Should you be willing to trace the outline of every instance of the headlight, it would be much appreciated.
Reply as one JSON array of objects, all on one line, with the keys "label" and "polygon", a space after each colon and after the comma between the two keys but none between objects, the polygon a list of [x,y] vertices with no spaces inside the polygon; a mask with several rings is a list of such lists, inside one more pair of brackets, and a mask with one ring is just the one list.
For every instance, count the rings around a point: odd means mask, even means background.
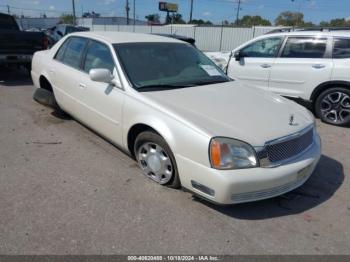
[{"label": "headlight", "polygon": [[242,141],[236,140],[234,139],[219,137],[211,139],[209,151],[210,157],[210,161],[213,168],[220,169],[238,169],[256,167],[258,166],[258,162],[256,157],[256,153],[252,146]]}]

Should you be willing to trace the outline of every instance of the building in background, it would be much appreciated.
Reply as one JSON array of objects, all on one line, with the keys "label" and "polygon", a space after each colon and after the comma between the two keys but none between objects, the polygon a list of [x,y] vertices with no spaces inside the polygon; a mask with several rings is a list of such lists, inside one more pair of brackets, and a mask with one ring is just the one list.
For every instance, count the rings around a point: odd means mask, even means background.
[{"label": "building in background", "polygon": [[[36,29],[45,29],[52,28],[60,22],[60,17],[51,18],[40,17],[42,18],[17,18],[17,21],[23,30]],[[77,25],[91,28],[95,25],[127,25],[127,19],[124,17],[90,17],[86,18],[77,18]],[[147,25],[147,21],[135,20],[135,26],[136,25]],[[133,19],[129,19],[131,25],[133,25],[134,23]]]},{"label": "building in background", "polygon": [[38,29],[46,29],[51,28],[58,24],[60,22],[60,18],[58,17],[56,18],[18,18],[16,19],[18,24],[23,30]]}]

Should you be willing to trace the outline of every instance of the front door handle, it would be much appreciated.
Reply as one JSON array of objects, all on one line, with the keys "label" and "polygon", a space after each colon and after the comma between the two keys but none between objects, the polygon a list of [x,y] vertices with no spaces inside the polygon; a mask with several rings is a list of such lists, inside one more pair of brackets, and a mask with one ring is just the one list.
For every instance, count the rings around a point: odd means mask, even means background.
[{"label": "front door handle", "polygon": [[320,69],[325,68],[325,65],[321,64],[315,64],[311,66],[316,69]]},{"label": "front door handle", "polygon": [[269,68],[272,66],[269,64],[264,64],[260,65],[262,68]]},{"label": "front door handle", "polygon": [[79,88],[84,89],[86,89],[87,86],[85,85],[87,84],[79,83]]}]

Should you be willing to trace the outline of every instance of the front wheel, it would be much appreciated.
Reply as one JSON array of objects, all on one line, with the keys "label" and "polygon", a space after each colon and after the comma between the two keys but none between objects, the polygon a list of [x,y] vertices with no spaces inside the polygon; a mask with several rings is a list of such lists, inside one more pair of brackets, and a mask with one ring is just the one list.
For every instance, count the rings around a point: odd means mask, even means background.
[{"label": "front wheel", "polygon": [[46,89],[41,88],[37,88],[34,93],[33,95],[33,99],[39,103],[46,106],[56,109],[60,108],[59,107],[56,101],[53,91],[50,91]]},{"label": "front wheel", "polygon": [[162,185],[165,185],[172,188],[179,188],[181,185],[174,156],[170,148],[163,138],[154,132],[149,131],[145,131],[138,135],[136,139],[135,144],[134,151],[136,159],[143,173],[154,181]]},{"label": "front wheel", "polygon": [[317,115],[322,121],[333,125],[340,126],[350,126],[350,90],[346,88],[339,87],[335,87],[326,90],[319,95],[316,101],[315,106],[315,110]]}]

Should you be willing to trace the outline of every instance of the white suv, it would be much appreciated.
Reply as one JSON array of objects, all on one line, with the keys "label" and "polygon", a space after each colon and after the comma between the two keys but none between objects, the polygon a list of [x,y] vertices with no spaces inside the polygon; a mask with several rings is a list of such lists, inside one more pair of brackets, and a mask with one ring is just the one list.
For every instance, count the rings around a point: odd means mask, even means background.
[{"label": "white suv", "polygon": [[324,122],[340,126],[346,126],[350,124],[350,31],[330,29],[317,29],[313,30],[302,30],[290,32],[272,32],[254,39],[240,46],[231,52],[223,53],[205,53],[225,70],[229,77],[236,79],[244,83],[275,92],[281,95],[306,102]]}]

